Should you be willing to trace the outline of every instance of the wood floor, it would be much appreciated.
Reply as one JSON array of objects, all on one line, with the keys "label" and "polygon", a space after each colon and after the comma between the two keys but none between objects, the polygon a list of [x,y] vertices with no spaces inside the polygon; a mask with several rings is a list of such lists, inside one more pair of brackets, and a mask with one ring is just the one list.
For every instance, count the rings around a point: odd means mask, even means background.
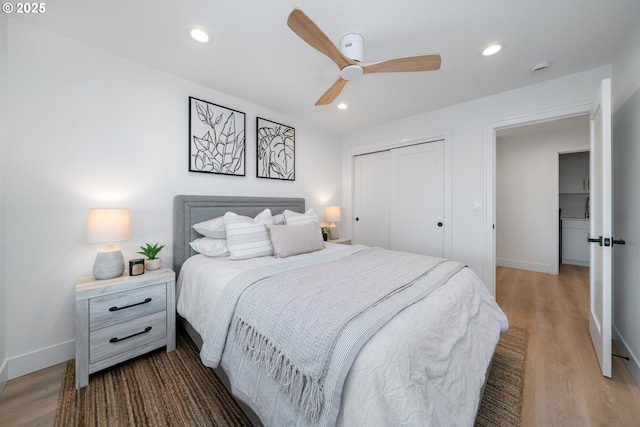
[{"label": "wood floor", "polygon": [[[563,265],[558,276],[505,268],[497,268],[497,301],[507,315],[511,325],[527,328],[529,339],[526,367],[522,426],[640,426],[640,392],[623,361],[617,358],[613,359],[613,379],[607,379],[601,376],[588,333],[588,268]],[[0,397],[0,426],[53,426],[58,396],[65,363],[10,381]]]},{"label": "wood floor", "polygon": [[509,319],[510,324],[527,329],[529,333],[523,400],[523,426],[640,426],[640,392],[623,360],[613,357],[613,379],[607,379],[600,374],[598,362],[589,336],[589,268],[569,265],[562,265],[558,276],[499,267],[497,271],[497,301]]}]

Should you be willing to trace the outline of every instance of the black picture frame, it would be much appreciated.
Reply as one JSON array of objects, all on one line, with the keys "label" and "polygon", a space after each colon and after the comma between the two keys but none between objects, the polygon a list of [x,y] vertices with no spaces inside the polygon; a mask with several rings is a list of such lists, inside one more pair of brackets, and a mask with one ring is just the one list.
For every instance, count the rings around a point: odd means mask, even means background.
[{"label": "black picture frame", "polygon": [[295,128],[266,119],[257,116],[256,122],[257,156],[257,177],[262,178],[295,181]]},{"label": "black picture frame", "polygon": [[246,120],[245,113],[193,97],[189,97],[189,172],[196,172],[240,176],[245,176],[246,152],[246,142],[245,138]]}]

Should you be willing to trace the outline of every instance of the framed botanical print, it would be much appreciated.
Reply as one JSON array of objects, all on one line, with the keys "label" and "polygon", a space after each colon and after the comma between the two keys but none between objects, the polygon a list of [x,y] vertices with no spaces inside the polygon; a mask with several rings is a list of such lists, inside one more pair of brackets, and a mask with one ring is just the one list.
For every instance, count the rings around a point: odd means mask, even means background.
[{"label": "framed botanical print", "polygon": [[246,121],[244,113],[189,96],[189,171],[228,175],[245,176],[245,133]]},{"label": "framed botanical print", "polygon": [[257,117],[257,177],[293,181],[295,180],[295,129],[291,127],[262,118]]}]

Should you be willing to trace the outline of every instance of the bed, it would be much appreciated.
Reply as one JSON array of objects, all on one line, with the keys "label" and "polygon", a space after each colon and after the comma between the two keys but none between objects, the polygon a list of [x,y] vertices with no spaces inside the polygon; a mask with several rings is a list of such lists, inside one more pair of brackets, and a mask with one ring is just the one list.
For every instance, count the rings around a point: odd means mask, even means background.
[{"label": "bed", "polygon": [[[177,308],[182,324],[201,351],[202,363],[215,369],[255,425],[276,426],[302,426],[473,425],[495,347],[501,333],[508,328],[507,319],[478,277],[467,267],[447,260],[356,245],[342,245],[321,242],[322,248],[307,251],[296,247],[303,241],[316,245],[304,199],[290,198],[179,195],[174,198],[174,269],[178,275]],[[237,221],[240,229],[227,228],[230,255],[209,252],[192,243],[204,238],[192,226],[212,223],[211,219],[224,217],[227,227]],[[238,233],[252,227],[244,224],[267,224],[270,246],[277,256],[251,256],[240,250]],[[286,225],[270,225],[284,220]]]}]

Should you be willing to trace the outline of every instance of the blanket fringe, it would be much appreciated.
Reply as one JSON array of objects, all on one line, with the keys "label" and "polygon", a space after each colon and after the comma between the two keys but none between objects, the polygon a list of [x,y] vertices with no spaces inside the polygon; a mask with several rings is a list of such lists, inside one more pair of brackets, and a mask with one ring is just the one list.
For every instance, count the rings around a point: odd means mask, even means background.
[{"label": "blanket fringe", "polygon": [[290,399],[308,418],[317,424],[324,401],[323,389],[319,379],[315,379],[299,371],[284,353],[277,348],[264,336],[250,325],[246,323],[240,318],[236,318],[236,325],[235,329],[236,337],[242,349],[260,368],[264,370],[268,377],[278,382],[280,391],[288,395]]}]

